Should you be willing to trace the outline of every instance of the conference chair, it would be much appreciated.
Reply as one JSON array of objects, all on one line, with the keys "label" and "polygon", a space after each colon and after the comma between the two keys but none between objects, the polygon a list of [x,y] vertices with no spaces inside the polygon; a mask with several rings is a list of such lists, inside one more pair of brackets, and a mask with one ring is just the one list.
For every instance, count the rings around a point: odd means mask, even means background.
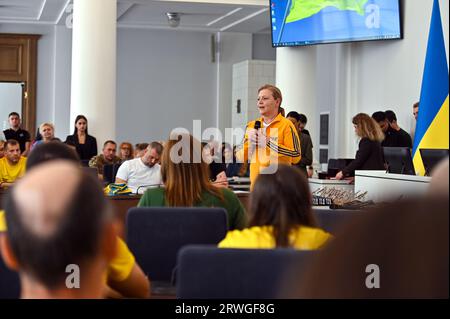
[{"label": "conference chair", "polygon": [[330,159],[328,160],[327,171],[327,176],[331,178],[331,177],[335,177],[336,174],[343,169],[350,163],[355,159],[347,158],[340,158],[338,159]]},{"label": "conference chair", "polygon": [[216,245],[225,237],[227,230],[227,217],[225,209],[221,208],[184,208],[162,207],[139,207],[129,209],[126,220],[126,239],[128,246],[135,256],[137,262],[151,281],[153,292],[158,293],[159,286],[163,290],[171,285],[176,264],[177,253],[184,245],[193,244],[211,244]]},{"label": "conference chair", "polygon": [[103,166],[103,181],[107,184],[116,182],[115,181],[116,175],[118,170],[121,165],[121,163],[119,164],[107,164]]},{"label": "conference chair", "polygon": [[89,167],[89,161],[91,160],[80,160],[81,166],[84,167]]},{"label": "conference chair", "polygon": [[[303,280],[307,266],[315,254],[315,251],[301,251],[288,248],[266,249],[225,249],[212,246],[201,246],[197,245],[184,247],[178,254],[177,285],[177,298],[186,299],[266,299],[283,298],[290,295],[293,289],[297,289]],[[295,284],[296,287],[290,286]]]},{"label": "conference chair", "polygon": [[330,233],[335,234],[340,229],[351,223],[357,217],[361,216],[364,212],[360,210],[347,210],[341,209],[331,210],[319,209],[313,208],[313,213],[315,217],[318,224],[318,227]]},{"label": "conference chair", "polygon": [[98,169],[94,167],[82,167],[82,168],[86,173],[91,175],[92,176],[96,178],[98,178]]},{"label": "conference chair", "polygon": [[20,281],[18,273],[14,272],[7,268],[3,261],[2,257],[0,255],[0,299],[18,299],[20,296]]}]

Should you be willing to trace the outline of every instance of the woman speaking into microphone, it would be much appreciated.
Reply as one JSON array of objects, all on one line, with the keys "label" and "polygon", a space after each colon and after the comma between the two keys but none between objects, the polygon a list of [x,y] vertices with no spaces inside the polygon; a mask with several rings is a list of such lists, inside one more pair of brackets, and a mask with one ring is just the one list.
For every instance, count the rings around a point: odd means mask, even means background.
[{"label": "woman speaking into microphone", "polygon": [[242,144],[236,155],[238,160],[244,162],[250,161],[250,178],[252,187],[256,178],[263,169],[269,166],[280,164],[295,164],[299,162],[301,158],[300,145],[299,137],[295,128],[291,121],[283,117],[280,112],[280,108],[282,101],[281,91],[275,86],[267,84],[258,89],[258,93],[257,106],[259,110],[261,117],[247,124],[245,136]]}]

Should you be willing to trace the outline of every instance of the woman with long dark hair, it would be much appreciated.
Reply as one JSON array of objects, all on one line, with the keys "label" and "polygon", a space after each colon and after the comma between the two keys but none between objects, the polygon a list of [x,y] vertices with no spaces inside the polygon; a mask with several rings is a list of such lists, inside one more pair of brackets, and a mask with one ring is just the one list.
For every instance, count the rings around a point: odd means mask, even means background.
[{"label": "woman with long dark hair", "polygon": [[190,135],[179,135],[176,140],[169,140],[164,148],[161,163],[161,177],[165,188],[158,188],[148,189],[142,197],[138,205],[140,207],[154,206],[159,207],[165,206],[178,207],[222,207],[226,209],[227,213],[229,229],[243,229],[246,225],[246,218],[243,206],[235,194],[227,188],[220,188],[212,184],[209,179],[209,171],[208,166],[203,160],[201,154],[202,149],[201,143]]},{"label": "woman with long dark hair", "polygon": [[331,235],[317,227],[312,211],[312,198],[307,179],[301,171],[294,167],[281,164],[274,174],[260,174],[257,178],[250,198],[249,223],[249,228],[239,231],[230,231],[218,247],[229,248],[265,248],[288,247],[307,250],[320,248],[330,239]]},{"label": "woman with long dark hair", "polygon": [[97,143],[96,138],[88,134],[88,123],[87,118],[83,115],[78,115],[75,120],[75,126],[73,135],[69,135],[66,139],[66,143],[73,143],[79,156],[81,161],[89,160],[93,157],[97,155]]}]

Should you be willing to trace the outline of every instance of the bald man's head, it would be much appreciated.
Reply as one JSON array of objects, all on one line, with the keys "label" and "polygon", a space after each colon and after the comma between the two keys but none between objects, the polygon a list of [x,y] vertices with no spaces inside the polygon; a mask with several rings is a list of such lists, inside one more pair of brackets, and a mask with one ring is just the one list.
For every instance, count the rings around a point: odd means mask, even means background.
[{"label": "bald man's head", "polygon": [[110,212],[107,208],[101,187],[98,180],[83,171],[72,162],[58,160],[40,165],[25,175],[13,188],[7,199],[5,210],[8,230],[7,234],[11,248],[17,262],[19,270],[50,289],[63,286],[67,275],[65,271],[67,266],[71,264],[84,265],[97,256],[99,252],[101,237],[107,224],[111,219]]}]

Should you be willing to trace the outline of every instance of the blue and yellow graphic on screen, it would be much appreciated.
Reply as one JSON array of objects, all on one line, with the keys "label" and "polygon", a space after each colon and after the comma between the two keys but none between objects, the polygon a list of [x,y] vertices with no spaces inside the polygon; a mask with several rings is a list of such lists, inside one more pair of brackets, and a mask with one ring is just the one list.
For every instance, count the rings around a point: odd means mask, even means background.
[{"label": "blue and yellow graphic on screen", "polygon": [[322,43],[375,40],[401,39],[400,9],[398,0],[270,0],[272,39],[273,46],[287,46],[308,45]]},{"label": "blue and yellow graphic on screen", "polygon": [[425,148],[434,149],[449,149],[449,78],[444,40],[441,19],[439,4],[438,0],[434,0],[429,36],[420,98],[419,105],[419,112],[414,141],[413,156],[413,160],[416,172],[423,176],[425,171],[419,149]]}]

